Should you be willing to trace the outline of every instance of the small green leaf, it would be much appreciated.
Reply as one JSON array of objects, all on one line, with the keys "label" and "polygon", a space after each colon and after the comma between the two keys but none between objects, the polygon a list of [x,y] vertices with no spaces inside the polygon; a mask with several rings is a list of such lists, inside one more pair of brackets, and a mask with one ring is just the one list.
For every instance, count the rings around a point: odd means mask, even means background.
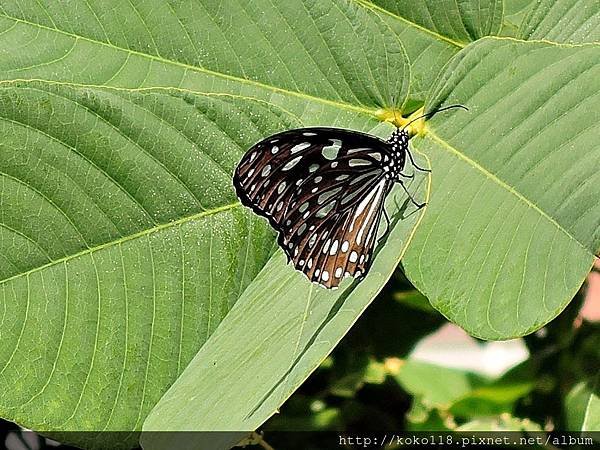
[{"label": "small green leaf", "polygon": [[487,382],[484,378],[476,374],[462,370],[450,368],[414,360],[408,360],[400,369],[395,378],[406,391],[418,398],[421,403],[431,408],[447,410],[454,401],[471,392],[476,387],[482,386]]},{"label": "small green leaf", "polygon": [[595,432],[600,431],[600,375],[586,382],[581,382],[574,386],[565,399],[565,409],[568,429],[574,431],[586,431]]}]

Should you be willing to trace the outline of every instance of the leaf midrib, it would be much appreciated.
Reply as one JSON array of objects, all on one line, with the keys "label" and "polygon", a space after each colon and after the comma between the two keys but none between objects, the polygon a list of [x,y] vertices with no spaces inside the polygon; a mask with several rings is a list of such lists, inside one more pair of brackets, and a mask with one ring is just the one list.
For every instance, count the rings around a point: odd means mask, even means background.
[{"label": "leaf midrib", "polygon": [[143,230],[133,234],[122,237],[118,239],[107,242],[94,247],[88,248],[76,253],[52,261],[24,272],[13,275],[0,281],[0,286],[14,279],[29,275],[55,265],[67,262],[87,254],[92,254],[103,249],[119,245],[142,237],[151,235],[164,229],[175,227],[179,225],[227,211],[241,206],[240,202],[233,203],[224,205],[195,214],[149,228]]},{"label": "leaf midrib", "polygon": [[551,216],[542,209],[536,204],[520,193],[507,183],[488,170],[476,161],[470,158],[465,154],[451,145],[447,142],[438,136],[433,131],[428,130],[427,135],[449,152],[463,161],[478,171],[493,182],[539,213],[543,217],[547,220],[568,237],[587,253],[594,257],[593,252],[587,248],[575,237]]}]

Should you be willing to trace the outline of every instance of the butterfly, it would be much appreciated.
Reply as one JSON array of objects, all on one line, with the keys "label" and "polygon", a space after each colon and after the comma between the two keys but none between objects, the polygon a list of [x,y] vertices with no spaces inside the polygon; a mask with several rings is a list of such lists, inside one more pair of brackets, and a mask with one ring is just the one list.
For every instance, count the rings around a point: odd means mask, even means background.
[{"label": "butterfly", "polygon": [[[365,277],[371,265],[380,221],[385,212],[384,201],[395,183],[403,187],[411,202],[419,209],[425,205],[414,200],[403,183],[413,176],[404,172],[408,160],[417,171],[429,172],[416,164],[410,151],[408,125],[403,128],[397,128],[387,141],[372,135],[347,129],[319,127],[293,129],[275,134],[255,144],[245,153],[234,173],[233,184],[240,201],[259,215],[264,216],[278,233],[278,243],[294,266],[311,280],[327,288],[335,288],[346,277]],[[453,105],[437,111],[464,106]]]}]

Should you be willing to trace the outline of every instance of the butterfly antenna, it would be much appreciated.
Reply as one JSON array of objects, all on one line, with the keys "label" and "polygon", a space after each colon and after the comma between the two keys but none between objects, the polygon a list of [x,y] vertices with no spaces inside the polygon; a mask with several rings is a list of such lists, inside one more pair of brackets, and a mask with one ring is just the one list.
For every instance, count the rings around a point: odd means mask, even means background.
[{"label": "butterfly antenna", "polygon": [[432,116],[435,114],[451,109],[460,108],[469,111],[469,110],[466,106],[458,104],[454,105],[450,105],[423,115],[420,116],[412,120],[406,124],[403,128],[403,130],[407,128],[408,126],[414,122],[423,118],[427,118]]}]

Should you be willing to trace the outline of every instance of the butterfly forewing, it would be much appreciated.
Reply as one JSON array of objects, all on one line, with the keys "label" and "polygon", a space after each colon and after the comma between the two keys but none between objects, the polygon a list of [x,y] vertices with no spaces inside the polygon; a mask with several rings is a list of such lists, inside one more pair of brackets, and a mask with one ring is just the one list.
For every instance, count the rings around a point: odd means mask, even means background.
[{"label": "butterfly forewing", "polygon": [[385,197],[392,183],[384,177],[383,162],[388,150],[386,142],[369,135],[348,130],[327,128],[305,128],[276,134],[256,144],[245,154],[234,175],[234,186],[243,203],[268,219],[273,227],[279,232],[279,243],[297,268],[306,274],[308,278],[327,287],[337,286],[343,277],[367,272]]}]

